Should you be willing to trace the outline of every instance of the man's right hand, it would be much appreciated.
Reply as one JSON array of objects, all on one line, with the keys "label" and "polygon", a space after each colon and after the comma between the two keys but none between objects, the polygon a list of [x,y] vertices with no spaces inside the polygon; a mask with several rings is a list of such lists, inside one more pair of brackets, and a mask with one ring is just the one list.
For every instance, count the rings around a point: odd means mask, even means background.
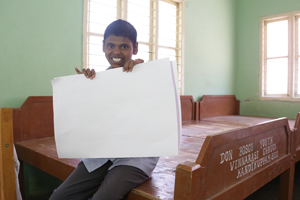
[{"label": "man's right hand", "polygon": [[85,78],[88,78],[92,80],[94,77],[95,79],[96,74],[94,69],[89,70],[91,69],[87,68],[89,69],[83,69],[82,72],[76,67],[75,68],[75,72],[76,70],[77,74],[83,74],[87,77]]}]

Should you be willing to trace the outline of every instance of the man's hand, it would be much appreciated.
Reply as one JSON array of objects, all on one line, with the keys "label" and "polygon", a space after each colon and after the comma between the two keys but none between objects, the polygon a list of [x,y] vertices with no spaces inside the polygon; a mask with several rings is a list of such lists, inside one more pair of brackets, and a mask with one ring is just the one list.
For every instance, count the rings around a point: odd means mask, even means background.
[{"label": "man's hand", "polygon": [[75,71],[79,74],[83,74],[87,77],[85,78],[88,78],[92,80],[94,77],[95,79],[96,74],[94,69],[90,70],[89,68],[87,69],[83,69],[82,72],[76,67],[75,66]]},{"label": "man's hand", "polygon": [[140,59],[136,59],[134,60],[130,60],[125,63],[123,67],[123,72],[132,72],[133,67],[138,64],[143,63],[144,63],[144,60]]}]

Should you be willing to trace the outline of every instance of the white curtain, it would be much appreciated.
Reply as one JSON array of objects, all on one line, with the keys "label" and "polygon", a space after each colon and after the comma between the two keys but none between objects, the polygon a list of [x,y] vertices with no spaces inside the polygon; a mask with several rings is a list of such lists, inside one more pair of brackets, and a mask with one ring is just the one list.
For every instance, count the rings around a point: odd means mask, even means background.
[{"label": "white curtain", "polygon": [[14,160],[15,170],[15,174],[16,190],[16,194],[17,200],[22,200],[22,198],[19,186],[19,181],[18,176],[20,168],[20,163],[18,159],[15,147],[14,148]]}]

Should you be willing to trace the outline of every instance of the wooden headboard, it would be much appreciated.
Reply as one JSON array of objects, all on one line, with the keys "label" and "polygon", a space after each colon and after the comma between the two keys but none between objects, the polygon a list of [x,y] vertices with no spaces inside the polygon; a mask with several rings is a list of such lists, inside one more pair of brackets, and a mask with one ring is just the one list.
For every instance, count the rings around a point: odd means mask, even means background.
[{"label": "wooden headboard", "polygon": [[[14,140],[15,142],[46,137],[51,137],[54,135],[53,112],[53,105],[52,96],[29,96],[20,108],[13,108],[13,132],[19,134],[14,134]],[[180,96],[181,103],[182,119],[183,121],[195,119],[195,103],[193,97],[184,95],[185,96]]]},{"label": "wooden headboard", "polygon": [[219,116],[230,115],[238,115],[239,113],[239,109],[240,101],[236,99],[235,95],[204,95],[202,99],[199,103],[200,103],[199,110],[199,118],[200,120],[206,118]]},{"label": "wooden headboard", "polygon": [[20,108],[13,108],[13,123],[14,141],[17,142],[31,139],[35,139],[43,137],[50,137],[54,135],[53,113],[53,109],[52,96],[29,96]]}]

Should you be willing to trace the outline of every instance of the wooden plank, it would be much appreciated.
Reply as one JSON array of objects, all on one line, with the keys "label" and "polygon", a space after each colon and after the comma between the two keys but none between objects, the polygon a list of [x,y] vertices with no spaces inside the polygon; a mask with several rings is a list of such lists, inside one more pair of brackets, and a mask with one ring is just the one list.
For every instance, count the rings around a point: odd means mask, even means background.
[{"label": "wooden plank", "polygon": [[10,108],[1,108],[0,111],[0,150],[1,148],[0,155],[0,188],[1,186],[0,194],[1,200],[15,200],[16,198],[16,189],[15,176],[14,161],[13,140],[12,117],[12,109]]}]

